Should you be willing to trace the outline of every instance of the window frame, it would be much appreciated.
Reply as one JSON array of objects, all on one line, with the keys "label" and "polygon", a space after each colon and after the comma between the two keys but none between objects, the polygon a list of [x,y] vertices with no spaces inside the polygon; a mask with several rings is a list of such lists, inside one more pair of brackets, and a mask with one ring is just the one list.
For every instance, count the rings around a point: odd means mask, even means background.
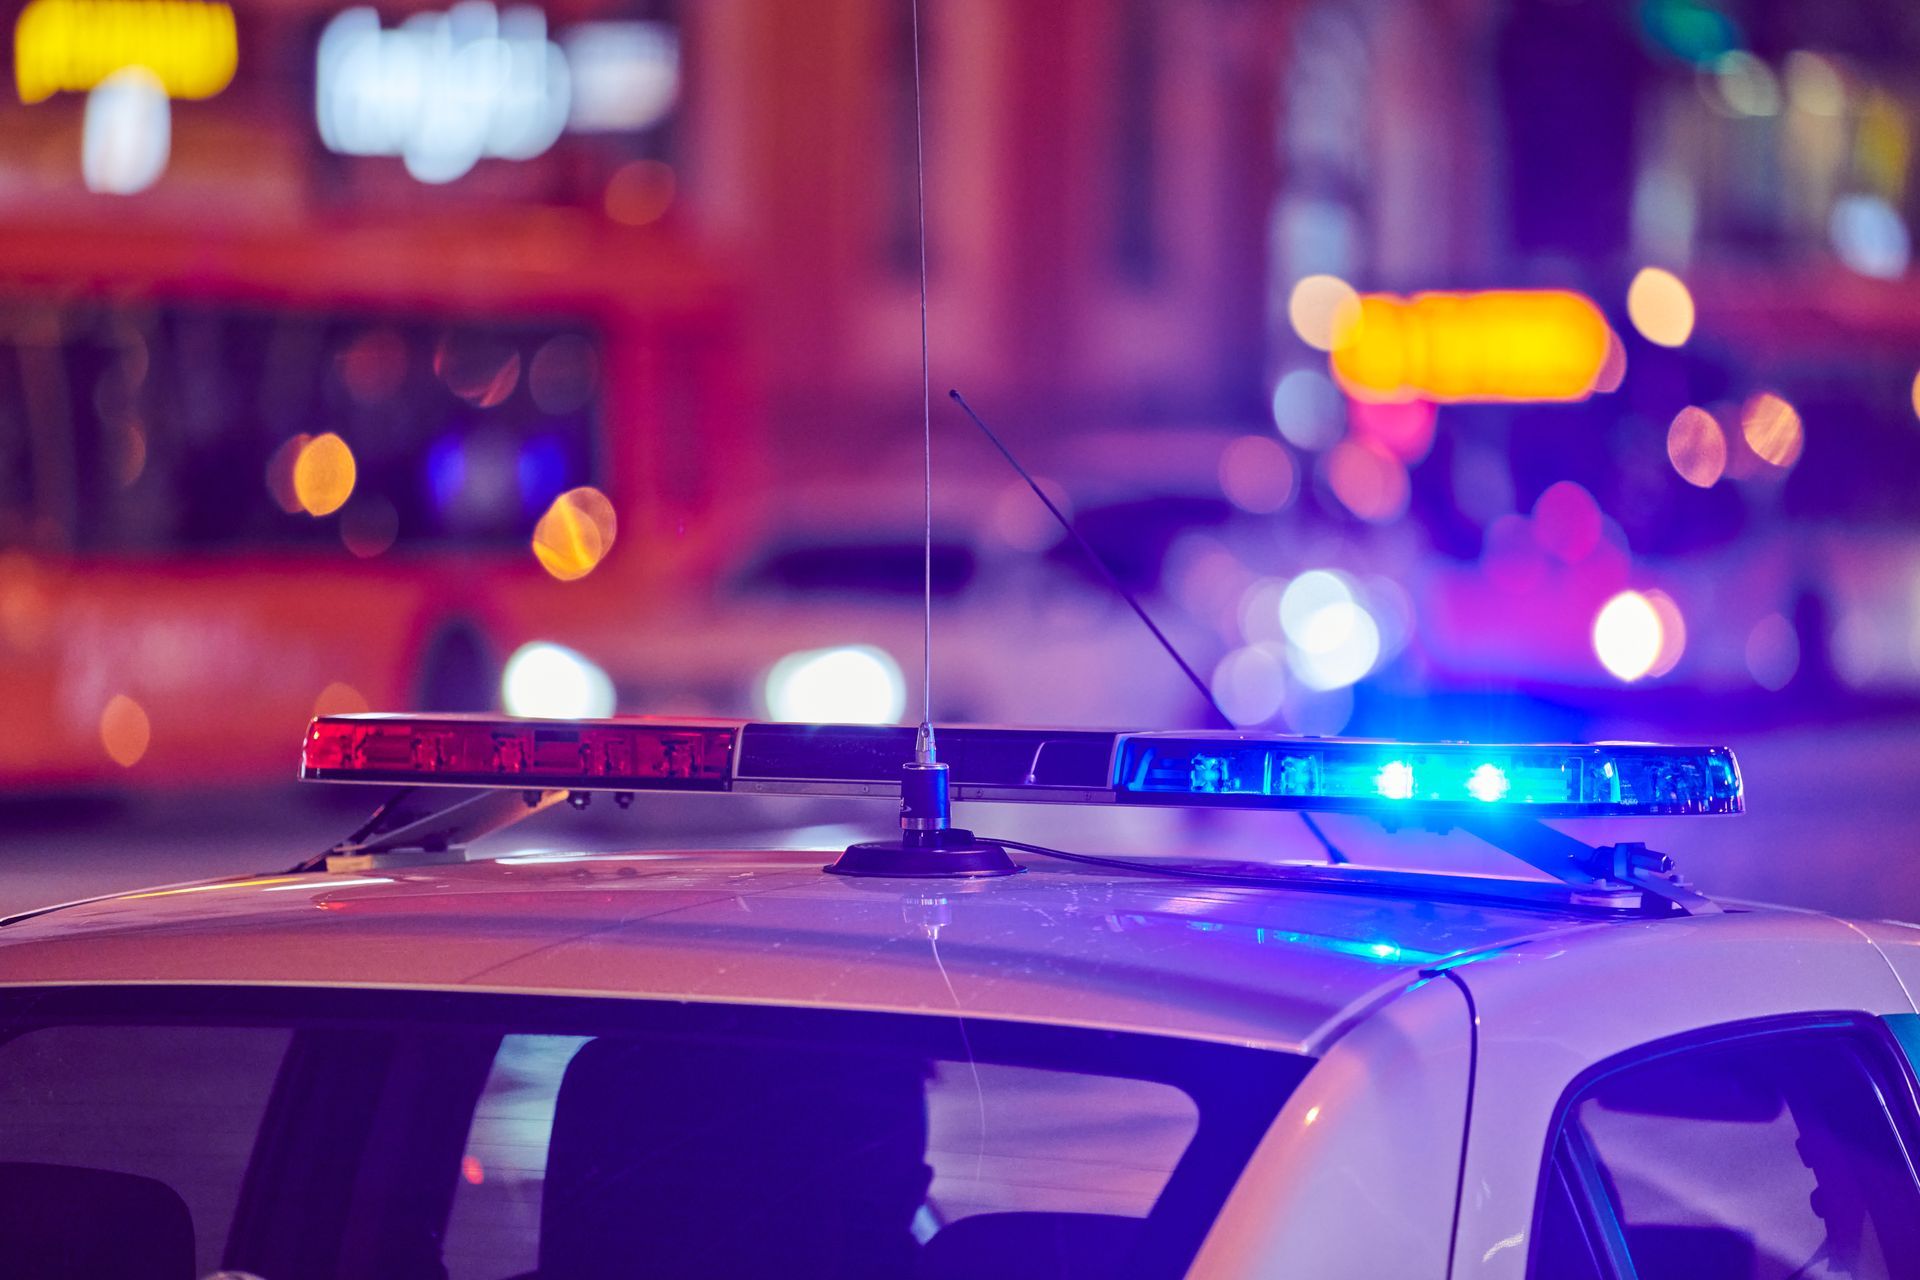
[{"label": "window frame", "polygon": [[[1315,1062],[1307,1056],[1235,1044],[1062,1024],[786,1005],[425,988],[210,984],[52,985],[0,989],[0,1047],[41,1028],[72,1025],[265,1026],[292,1028],[295,1042],[278,1072],[244,1177],[224,1255],[230,1260],[288,1249],[266,1224],[289,1200],[302,1210],[276,1230],[298,1230],[314,1276],[330,1275],[361,1233],[348,1210],[366,1196],[367,1174],[357,1148],[343,1168],[350,1182],[330,1199],[312,1177],[287,1178],[289,1154],[303,1162],[314,1153],[311,1093],[282,1098],[292,1076],[353,1094],[364,1082],[315,1077],[299,1052],[304,1034],[316,1031],[429,1031],[485,1037],[511,1033],[721,1037],[745,1044],[829,1045],[884,1036],[884,1043],[940,1060],[994,1062],[1163,1084],[1187,1094],[1198,1110],[1197,1128],[1149,1212],[1130,1273],[1183,1275],[1282,1107]],[[465,1117],[484,1084],[488,1054],[475,1074],[441,1100],[443,1111],[465,1096]],[[454,1126],[446,1167],[449,1206],[467,1131],[464,1123]],[[370,1143],[378,1141],[376,1099],[364,1103]]]},{"label": "window frame", "polygon": [[1619,1280],[1634,1280],[1637,1274],[1627,1250],[1624,1232],[1602,1183],[1597,1159],[1588,1140],[1569,1124],[1573,1108],[1603,1079],[1667,1057],[1781,1035],[1827,1032],[1852,1037],[1863,1064],[1876,1085],[1910,1174],[1920,1186],[1920,1077],[1893,1030],[1882,1017],[1844,1010],[1800,1013],[1711,1025],[1641,1044],[1586,1067],[1563,1089],[1551,1112],[1529,1226],[1527,1280],[1538,1278],[1539,1245],[1555,1177],[1563,1179],[1588,1245],[1603,1274]]}]

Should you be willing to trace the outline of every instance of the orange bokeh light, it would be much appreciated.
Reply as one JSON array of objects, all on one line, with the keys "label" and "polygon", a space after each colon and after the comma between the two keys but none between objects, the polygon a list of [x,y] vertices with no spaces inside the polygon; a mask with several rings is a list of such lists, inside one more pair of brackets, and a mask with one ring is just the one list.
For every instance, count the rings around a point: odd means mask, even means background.
[{"label": "orange bokeh light", "polygon": [[301,443],[292,468],[292,488],[300,508],[317,517],[329,515],[341,508],[352,494],[357,477],[356,465],[352,451],[341,437],[333,433],[326,433]]},{"label": "orange bokeh light", "polygon": [[563,581],[574,581],[592,572],[612,548],[617,528],[613,505],[603,493],[588,485],[560,494],[535,526],[531,547],[540,564],[552,576]]},{"label": "orange bokeh light", "polygon": [[1428,400],[1438,402],[1562,402],[1583,400],[1592,393],[1609,357],[1610,329],[1592,300],[1571,291],[1492,291],[1472,294],[1424,293],[1407,300],[1391,295],[1362,295],[1354,322],[1344,327],[1332,351],[1331,364],[1336,379],[1357,399],[1380,401]]},{"label": "orange bokeh light", "polygon": [[1629,317],[1637,331],[1648,340],[1659,345],[1676,348],[1684,345],[1694,330],[1696,314],[1694,301],[1684,282],[1672,273],[1659,268],[1649,267],[1637,272],[1629,287],[1627,301]]},{"label": "orange bokeh light", "polygon": [[1764,392],[1751,397],[1741,409],[1740,422],[1745,441],[1757,456],[1776,467],[1789,469],[1798,459],[1805,444],[1800,416],[1792,405],[1777,395]]},{"label": "orange bokeh light", "polygon": [[102,712],[99,723],[100,739],[107,754],[115,763],[130,769],[142,759],[150,745],[151,729],[148,714],[137,701],[125,694],[117,694],[110,698]]}]

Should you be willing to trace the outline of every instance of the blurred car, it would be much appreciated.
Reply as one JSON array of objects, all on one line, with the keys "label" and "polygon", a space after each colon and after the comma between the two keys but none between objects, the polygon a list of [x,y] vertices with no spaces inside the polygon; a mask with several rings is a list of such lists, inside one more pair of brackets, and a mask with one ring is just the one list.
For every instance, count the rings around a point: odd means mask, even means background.
[{"label": "blurred car", "polygon": [[[1218,434],[1202,431],[1149,448],[1134,437],[1102,432],[1029,450],[1043,485],[1099,555],[1098,565],[1064,531],[1022,480],[983,444],[946,443],[935,485],[931,579],[934,640],[941,672],[933,712],[945,720],[1072,726],[1124,722],[1165,727],[1206,722],[1207,706],[1134,618],[1107,572],[1146,604],[1183,648],[1205,657],[1213,640],[1166,590],[1168,548],[1191,529],[1224,522],[1232,512],[1217,485]],[[859,476],[813,475],[785,480],[726,516],[728,550],[643,614],[623,609],[546,635],[558,650],[542,654],[544,678],[506,686],[502,706],[511,714],[569,716],[628,712],[771,716],[782,719],[892,723],[917,714],[925,624],[925,504],[921,459],[903,450],[876,457]]]},{"label": "blurred car", "polygon": [[469,835],[562,798],[650,791],[891,790],[886,761],[911,751],[911,729],[336,716],[314,724],[304,755],[309,776],[414,787],[353,837],[292,871],[128,893],[18,916],[0,926],[0,1248],[23,1274],[506,1277],[840,1275],[882,1278],[1164,1276],[1740,1277],[1806,1271],[1902,1277],[1920,1255],[1918,929],[1708,902],[1639,846],[1534,845],[1537,812],[1717,812],[1739,805],[1731,755],[1683,748],[1481,748],[1205,735],[940,730],[960,797],[1079,804],[1330,808],[1396,824],[1379,842],[1424,847],[1401,823],[1462,822],[1550,874],[1397,873],[1308,855],[1256,866],[1218,861],[1204,838],[1139,859],[1092,858],[1009,841],[1008,875],[824,862],[832,852],[535,852],[469,861]]},{"label": "blurred car", "polygon": [[260,781],[284,770],[284,742],[316,712],[374,705],[490,709],[509,653],[575,617],[646,605],[661,579],[708,554],[716,494],[753,491],[759,456],[730,295],[715,271],[665,231],[626,232],[558,215],[249,233],[207,241],[198,233],[12,229],[0,248],[0,773],[16,788]]}]

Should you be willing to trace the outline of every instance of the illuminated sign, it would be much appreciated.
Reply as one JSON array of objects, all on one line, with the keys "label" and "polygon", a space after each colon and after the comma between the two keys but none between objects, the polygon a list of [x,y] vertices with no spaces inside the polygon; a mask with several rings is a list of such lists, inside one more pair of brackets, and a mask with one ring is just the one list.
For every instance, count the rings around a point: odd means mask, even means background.
[{"label": "illuminated sign", "polygon": [[316,72],[316,118],[322,141],[330,150],[350,156],[400,156],[413,178],[441,184],[464,176],[481,158],[530,159],[548,150],[568,127],[583,131],[632,130],[654,125],[670,111],[679,90],[679,43],[673,30],[655,23],[585,22],[565,35],[565,48],[549,38],[545,16],[539,9],[517,5],[498,11],[489,0],[462,0],[444,13],[417,13],[393,28],[383,28],[374,9],[359,6],[339,13],[327,26],[320,41]]},{"label": "illuminated sign", "polygon": [[15,68],[17,89],[22,103],[40,103],[59,91],[89,91],[117,72],[136,66],[150,71],[170,98],[204,99],[223,91],[234,77],[238,54],[234,12],[228,4],[189,0],[32,0],[20,15],[15,27]]},{"label": "illuminated sign", "polygon": [[1545,290],[1468,293],[1425,293],[1406,299],[1391,295],[1363,295],[1336,320],[1330,361],[1335,378],[1356,399],[1378,401],[1487,402],[1578,401],[1593,393],[1609,354],[1611,334],[1604,316],[1591,300],[1575,292]]}]

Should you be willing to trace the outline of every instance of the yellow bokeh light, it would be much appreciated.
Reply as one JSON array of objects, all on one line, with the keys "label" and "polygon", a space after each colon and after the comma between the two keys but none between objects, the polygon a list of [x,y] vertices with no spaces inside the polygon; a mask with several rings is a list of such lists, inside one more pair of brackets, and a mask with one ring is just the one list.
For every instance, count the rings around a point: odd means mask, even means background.
[{"label": "yellow bokeh light", "polygon": [[1694,301],[1686,285],[1673,273],[1653,266],[1637,272],[1630,285],[1627,296],[1628,315],[1636,330],[1649,341],[1662,346],[1677,348],[1687,343],[1695,325],[1696,313]]},{"label": "yellow bokeh light", "polygon": [[123,767],[131,768],[144,756],[150,744],[151,728],[147,713],[137,701],[125,694],[116,694],[107,703],[100,716],[99,731],[102,744],[110,759]]},{"label": "yellow bokeh light", "polygon": [[1343,330],[1357,319],[1361,296],[1346,282],[1330,275],[1317,274],[1304,277],[1295,284],[1289,296],[1288,310],[1289,320],[1295,332],[1303,342],[1317,350],[1332,351],[1338,343]]},{"label": "yellow bokeh light", "polygon": [[1916,416],[1920,418],[1920,373],[1916,373],[1911,389],[1911,400]]},{"label": "yellow bokeh light", "polygon": [[531,549],[542,566],[552,576],[563,581],[573,581],[590,574],[612,548],[616,532],[616,516],[610,500],[597,489],[586,485],[559,495],[535,526]]},{"label": "yellow bokeh light", "polygon": [[1741,409],[1740,420],[1742,432],[1747,444],[1759,458],[1779,468],[1790,468],[1798,459],[1803,449],[1804,437],[1800,416],[1792,405],[1777,395],[1763,392],[1750,398]]},{"label": "yellow bokeh light", "polygon": [[15,69],[17,89],[22,103],[33,104],[62,91],[83,92],[95,88],[109,76],[130,66],[151,70],[169,98],[202,100],[220,93],[232,80],[237,66],[238,48],[234,10],[227,4],[188,0],[32,0],[21,13],[15,28]]},{"label": "yellow bokeh light", "polygon": [[1365,295],[1360,301],[1356,320],[1342,328],[1330,362],[1336,379],[1356,399],[1379,401],[1425,400],[1442,403],[1481,402],[1568,402],[1588,398],[1605,368],[1612,334],[1600,310],[1591,300],[1575,292],[1502,290],[1467,294],[1423,293],[1406,300],[1392,295]]},{"label": "yellow bokeh light", "polygon": [[1679,412],[1670,425],[1667,441],[1668,456],[1678,474],[1689,483],[1702,488],[1709,488],[1719,481],[1725,472],[1728,458],[1727,442],[1718,421],[1706,409],[1688,405]]},{"label": "yellow bokeh light", "polygon": [[351,449],[336,433],[326,433],[305,442],[299,449],[292,468],[293,491],[301,509],[316,517],[328,515],[340,509],[352,494],[357,476],[355,461]]}]

